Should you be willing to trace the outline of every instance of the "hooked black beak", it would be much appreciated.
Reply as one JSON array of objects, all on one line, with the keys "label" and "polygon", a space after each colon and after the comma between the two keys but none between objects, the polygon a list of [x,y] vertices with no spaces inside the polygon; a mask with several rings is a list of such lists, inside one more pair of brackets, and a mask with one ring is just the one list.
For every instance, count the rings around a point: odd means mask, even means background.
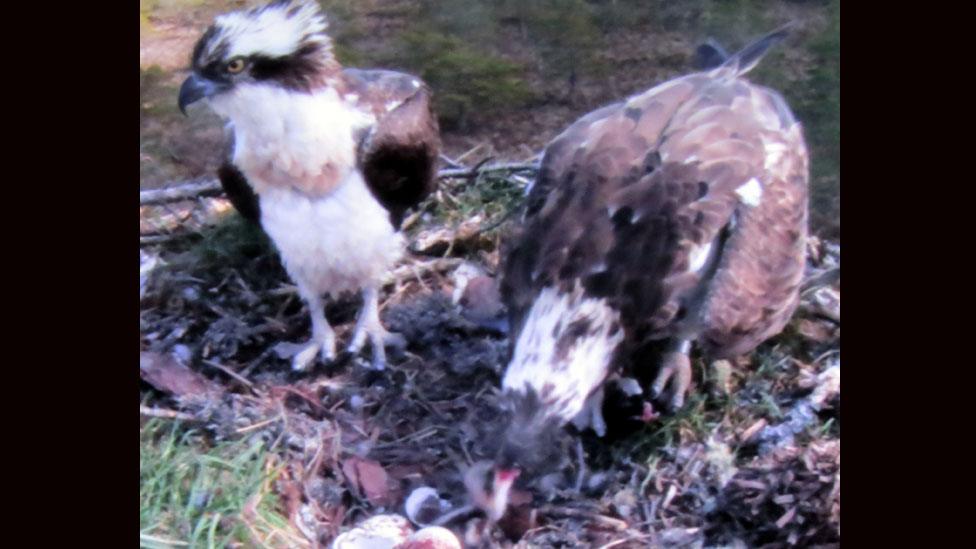
[{"label": "hooked black beak", "polygon": [[224,90],[224,86],[192,73],[183,83],[180,89],[178,99],[178,105],[182,113],[186,116],[186,107],[204,98],[210,97]]}]

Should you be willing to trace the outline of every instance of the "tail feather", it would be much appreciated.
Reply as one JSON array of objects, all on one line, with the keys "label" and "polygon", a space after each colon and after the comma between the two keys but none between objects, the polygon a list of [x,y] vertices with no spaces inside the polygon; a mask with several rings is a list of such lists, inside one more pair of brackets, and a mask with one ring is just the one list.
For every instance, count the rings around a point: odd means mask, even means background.
[{"label": "tail feather", "polygon": [[772,46],[780,42],[788,36],[793,27],[793,23],[789,23],[755,41],[730,57],[716,70],[734,77],[744,75],[754,68]]}]

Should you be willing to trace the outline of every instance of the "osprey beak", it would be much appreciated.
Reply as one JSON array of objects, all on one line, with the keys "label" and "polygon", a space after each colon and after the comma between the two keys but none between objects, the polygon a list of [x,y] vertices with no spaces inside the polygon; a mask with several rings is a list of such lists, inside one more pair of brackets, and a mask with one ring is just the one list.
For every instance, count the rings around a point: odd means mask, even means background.
[{"label": "osprey beak", "polygon": [[204,98],[208,98],[219,92],[224,90],[224,87],[208,79],[201,77],[196,74],[191,74],[183,83],[180,89],[178,99],[178,105],[182,113],[186,116],[186,107]]}]

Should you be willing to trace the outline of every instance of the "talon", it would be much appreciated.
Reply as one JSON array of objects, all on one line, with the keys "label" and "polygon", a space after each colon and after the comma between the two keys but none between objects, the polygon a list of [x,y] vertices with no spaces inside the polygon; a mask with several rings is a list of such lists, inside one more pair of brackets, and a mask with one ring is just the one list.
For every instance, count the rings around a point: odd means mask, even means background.
[{"label": "talon", "polygon": [[685,396],[691,384],[691,370],[690,359],[684,350],[666,353],[663,358],[660,371],[652,387],[651,391],[654,398],[660,397],[664,393],[664,388],[670,380],[671,396],[668,405],[671,412],[677,412],[684,404]]},{"label": "talon", "polygon": [[679,411],[684,405],[684,397],[683,393],[677,392],[672,398],[669,404],[669,408],[672,413]]},{"label": "talon", "polygon": [[374,289],[367,288],[363,294],[363,307],[360,311],[352,337],[347,347],[347,351],[354,355],[359,353],[368,339],[372,350],[372,356],[371,367],[376,370],[381,370],[385,369],[386,362],[385,345],[405,347],[405,340],[398,334],[392,334],[386,331],[379,319],[378,310],[378,292]]},{"label": "talon", "polygon": [[292,362],[292,370],[298,372],[305,371],[311,363],[312,363],[322,347],[320,344],[312,342],[294,356]]},{"label": "talon", "polygon": [[336,360],[336,356],[335,342],[333,338],[332,340],[328,341],[322,345],[319,355],[322,362],[327,364]]},{"label": "talon", "polygon": [[335,357],[335,335],[324,314],[324,305],[320,295],[300,285],[299,292],[308,304],[312,327],[312,339],[292,359],[292,370],[298,372],[305,371],[318,355],[325,362],[331,362]]},{"label": "talon", "polygon": [[660,368],[661,368],[651,388],[651,393],[652,397],[656,398],[661,396],[667,383],[674,373],[673,368],[667,362],[663,362]]}]

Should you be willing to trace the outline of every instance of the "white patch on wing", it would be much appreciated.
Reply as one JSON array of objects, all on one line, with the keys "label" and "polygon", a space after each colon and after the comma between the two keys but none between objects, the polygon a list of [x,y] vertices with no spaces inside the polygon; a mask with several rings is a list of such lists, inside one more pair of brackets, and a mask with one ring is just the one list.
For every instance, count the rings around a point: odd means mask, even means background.
[{"label": "white patch on wing", "polygon": [[402,235],[395,231],[389,220],[389,214],[376,200],[367,187],[359,171],[352,169],[334,192],[322,197],[313,197],[291,188],[271,187],[260,194],[261,223],[278,248],[285,267],[292,279],[321,294],[360,289],[365,285],[378,283],[393,264],[401,257],[404,243]]},{"label": "white patch on wing", "polygon": [[[556,403],[546,412],[566,422],[570,421],[581,412],[588,397],[607,377],[613,353],[624,337],[623,330],[619,328],[619,313],[608,305],[605,299],[587,298],[578,284],[572,292],[566,293],[551,287],[541,291],[529,311],[517,340],[513,356],[502,382],[503,389],[510,391],[522,391],[531,388],[544,399]],[[562,350],[561,356],[557,356],[558,342],[576,321],[587,322],[587,329],[573,337]],[[610,333],[614,325],[618,326],[616,333]]]},{"label": "white patch on wing", "polygon": [[774,170],[781,161],[784,155],[788,152],[788,148],[786,144],[776,141],[763,141],[765,158],[764,161],[764,168],[767,170]]},{"label": "white patch on wing", "polygon": [[696,273],[702,269],[706,262],[709,256],[709,252],[711,251],[711,243],[707,243],[706,245],[697,247],[691,251],[689,262],[689,270]]},{"label": "white patch on wing", "polygon": [[[225,42],[229,47],[226,59],[257,54],[273,57],[285,56],[295,52],[301,45],[314,42],[318,42],[330,49],[330,40],[325,34],[327,23],[316,2],[295,2],[289,5],[269,6],[252,10],[233,12],[218,16],[215,20],[219,38],[210,41],[211,49]],[[298,10],[290,17],[288,12],[293,9]],[[209,56],[214,51],[207,51]]]},{"label": "white patch on wing", "polygon": [[753,207],[759,205],[763,192],[762,186],[758,180],[754,177],[736,189],[735,193],[739,196],[741,201],[746,204]]},{"label": "white patch on wing", "polygon": [[389,112],[397,108],[401,103],[400,101],[390,101],[385,104],[385,109],[388,113]]}]

